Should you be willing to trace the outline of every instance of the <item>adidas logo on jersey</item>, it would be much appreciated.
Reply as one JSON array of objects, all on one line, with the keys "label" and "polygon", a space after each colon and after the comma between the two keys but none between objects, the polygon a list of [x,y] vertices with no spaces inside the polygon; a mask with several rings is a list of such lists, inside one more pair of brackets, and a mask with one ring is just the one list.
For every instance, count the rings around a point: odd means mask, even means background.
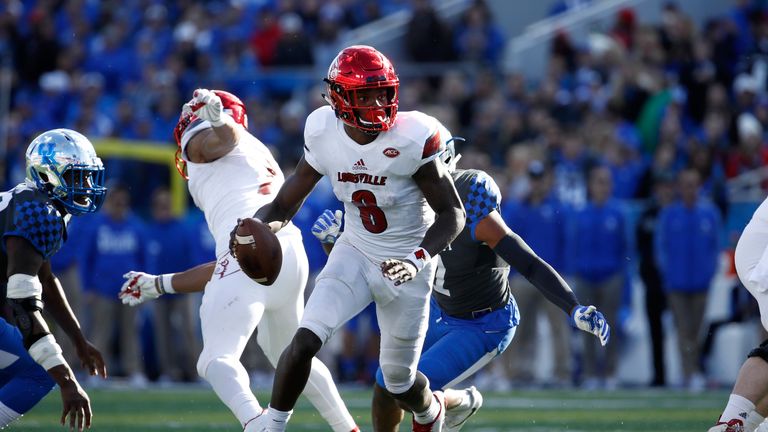
[{"label": "adidas logo on jersey", "polygon": [[364,159],[361,159],[359,160],[353,164],[352,170],[355,171],[367,170],[368,169],[365,164],[363,160]]}]

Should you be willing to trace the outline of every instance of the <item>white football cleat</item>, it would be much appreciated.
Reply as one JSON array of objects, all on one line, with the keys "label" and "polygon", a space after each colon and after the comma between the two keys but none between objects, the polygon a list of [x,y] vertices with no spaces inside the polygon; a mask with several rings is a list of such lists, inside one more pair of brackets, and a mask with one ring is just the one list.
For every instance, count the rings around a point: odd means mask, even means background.
[{"label": "white football cleat", "polygon": [[733,419],[727,422],[721,422],[710,428],[707,432],[744,432],[744,427],[742,421],[738,419]]},{"label": "white football cleat", "polygon": [[265,421],[267,418],[267,409],[263,409],[262,413],[256,417],[255,417],[247,422],[244,427],[244,432],[261,432],[266,431]]},{"label": "white football cleat", "polygon": [[756,432],[768,432],[768,421],[763,421],[758,427],[755,431]]},{"label": "white football cleat", "polygon": [[483,402],[482,394],[473,386],[463,390],[469,402],[469,407],[465,408],[459,406],[446,410],[445,421],[443,431],[446,432],[458,432],[468,420],[472,416],[479,410]]}]

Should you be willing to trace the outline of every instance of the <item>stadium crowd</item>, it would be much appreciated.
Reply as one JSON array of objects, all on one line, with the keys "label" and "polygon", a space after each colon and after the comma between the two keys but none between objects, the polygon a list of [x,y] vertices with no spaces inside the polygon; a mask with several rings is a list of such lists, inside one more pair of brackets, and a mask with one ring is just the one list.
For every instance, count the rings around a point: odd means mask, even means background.
[{"label": "stadium crowd", "polygon": [[[251,132],[270,147],[287,173],[302,154],[302,125],[308,113],[321,104],[323,69],[343,45],[345,32],[403,9],[412,12],[399,62],[456,64],[439,72],[402,74],[401,110],[418,109],[434,116],[467,142],[459,144],[460,166],[478,168],[493,174],[502,189],[504,219],[547,261],[567,277],[581,299],[599,304],[617,331],[606,351],[589,346],[574,350],[574,334],[554,306],[545,304],[523,278],[510,276],[524,318],[495,382],[535,385],[536,310],[548,313],[554,350],[558,359],[550,384],[613,388],[619,385],[615,369],[622,352],[621,322],[626,319],[632,281],[639,277],[643,283],[653,355],[652,385],[666,385],[662,314],[669,307],[677,330],[685,386],[698,391],[706,384],[705,306],[722,252],[733,249],[739,233],[728,225],[733,209],[726,182],[768,163],[768,56],[768,8],[759,1],[737,0],[728,15],[712,17],[701,29],[672,2],[665,5],[660,23],[641,23],[630,8],[617,13],[614,26],[577,44],[564,30],[553,39],[547,73],[535,82],[502,66],[506,39],[483,0],[475,0],[455,22],[444,21],[427,0],[370,1],[366,0],[270,0],[194,2],[10,0],[0,5],[0,66],[12,71],[11,113],[0,124],[5,141],[3,178],[7,188],[24,178],[24,149],[37,132],[56,127],[74,128],[94,140],[113,138],[175,148],[172,135],[184,98],[198,87],[227,89],[241,97],[247,104]],[[105,211],[74,223],[67,244],[52,262],[72,301],[87,318],[84,326],[95,343],[120,357],[113,368],[139,386],[152,379],[195,380],[194,359],[199,349],[192,296],[167,298],[140,309],[121,307],[117,295],[125,270],[139,267],[156,274],[170,272],[213,259],[213,242],[199,213],[191,210],[180,219],[170,213],[168,169],[118,158],[107,158],[106,168],[111,187]],[[339,207],[327,186],[313,194],[294,221],[302,228],[312,270],[321,269],[326,256],[308,229],[323,209]],[[359,340],[359,350],[349,350],[360,326],[354,324],[339,357],[337,376],[371,383],[376,355]],[[765,193],[768,182],[756,183]]]}]

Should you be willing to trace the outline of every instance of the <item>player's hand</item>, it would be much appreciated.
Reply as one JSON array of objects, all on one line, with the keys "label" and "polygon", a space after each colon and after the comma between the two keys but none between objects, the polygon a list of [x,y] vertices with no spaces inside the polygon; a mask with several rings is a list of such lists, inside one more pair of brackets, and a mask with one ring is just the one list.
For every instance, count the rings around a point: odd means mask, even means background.
[{"label": "player's hand", "polygon": [[311,229],[312,234],[322,242],[322,243],[331,244],[335,243],[340,234],[343,212],[340,210],[333,211],[326,209],[316,220]]},{"label": "player's hand", "polygon": [[406,259],[389,259],[382,262],[381,267],[382,274],[387,278],[393,281],[395,286],[400,285],[415,278],[419,270],[414,263]]},{"label": "player's hand", "polygon": [[96,376],[101,376],[106,379],[107,377],[107,371],[104,359],[99,350],[88,341],[86,340],[81,344],[77,344],[76,349],[77,355],[81,362],[81,366],[88,371],[89,375]]},{"label": "player's hand", "polygon": [[193,92],[193,97],[190,101],[186,103],[182,110],[184,112],[189,112],[190,110],[201,119],[209,122],[214,126],[220,126],[224,124],[222,117],[224,115],[222,102],[219,96],[212,91],[207,89],[198,89]]},{"label": "player's hand", "polygon": [[158,297],[162,294],[158,289],[157,280],[158,276],[136,271],[131,271],[122,276],[126,280],[122,286],[118,296],[124,305],[134,306],[138,305],[148,300],[154,299]]},{"label": "player's hand", "polygon": [[577,305],[571,313],[571,324],[575,327],[586,332],[591,333],[598,337],[602,346],[606,345],[610,338],[610,327],[602,313],[597,310],[595,306],[587,306]]},{"label": "player's hand", "polygon": [[82,432],[84,427],[90,429],[92,415],[89,397],[76,380],[72,379],[64,385],[60,385],[63,407],[62,415],[60,421],[62,425],[65,425],[68,416],[70,429],[75,429]]},{"label": "player's hand", "polygon": [[242,220],[241,218],[237,218],[237,223],[234,228],[230,231],[230,236],[229,247],[230,253],[236,260],[236,247],[238,243],[236,239],[236,234],[237,230],[241,224]]}]

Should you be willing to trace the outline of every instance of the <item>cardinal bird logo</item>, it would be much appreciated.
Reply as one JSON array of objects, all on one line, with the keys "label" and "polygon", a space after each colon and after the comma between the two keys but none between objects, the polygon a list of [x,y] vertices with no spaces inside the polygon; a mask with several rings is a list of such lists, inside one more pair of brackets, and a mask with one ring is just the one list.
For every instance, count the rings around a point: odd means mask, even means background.
[{"label": "cardinal bird logo", "polygon": [[426,260],[426,256],[424,250],[422,249],[418,249],[414,254],[415,257],[420,260]]}]

